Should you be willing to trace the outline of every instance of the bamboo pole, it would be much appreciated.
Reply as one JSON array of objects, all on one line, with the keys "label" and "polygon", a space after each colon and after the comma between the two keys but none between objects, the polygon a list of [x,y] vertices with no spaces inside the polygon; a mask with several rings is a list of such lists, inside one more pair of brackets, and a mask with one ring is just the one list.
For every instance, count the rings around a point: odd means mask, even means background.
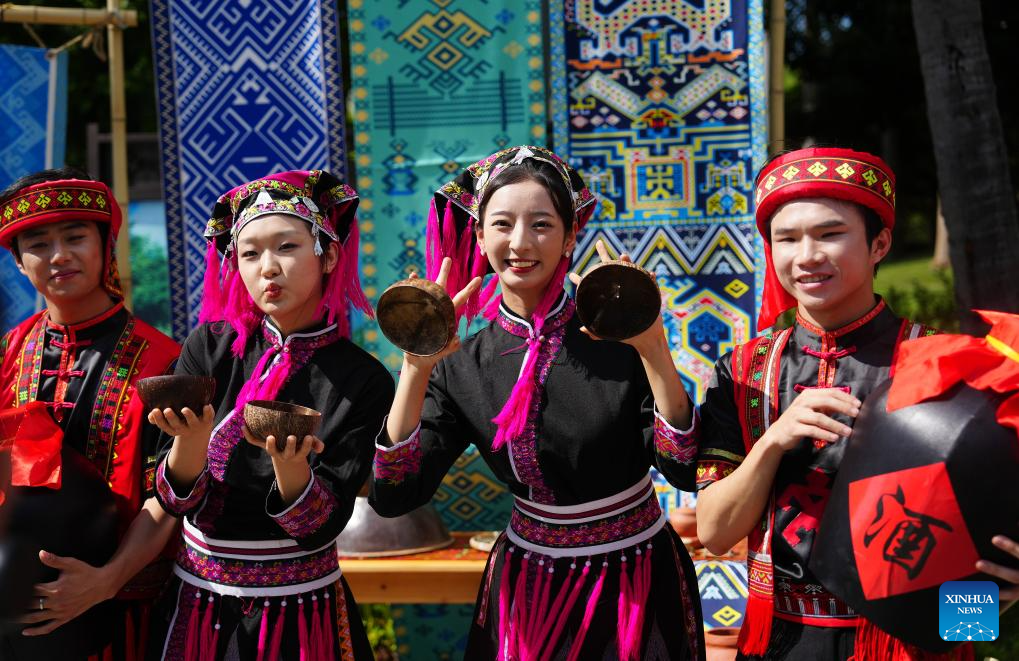
[{"label": "bamboo pole", "polygon": [[[123,220],[116,249],[125,306],[132,308],[129,216],[129,190],[127,152],[123,38],[122,26],[111,21],[107,26],[108,62],[110,78],[111,124],[111,144],[113,191],[123,213]],[[113,15],[119,13],[119,0],[107,0],[107,13]]]},{"label": "bamboo pole", "polygon": [[54,25],[71,25],[88,26],[117,24],[121,27],[134,27],[138,25],[137,10],[120,10],[115,3],[108,3],[108,9],[59,8],[3,3],[0,7],[0,22]]},{"label": "bamboo pole", "polygon": [[769,116],[769,155],[773,155],[783,148],[785,139],[784,130],[784,66],[786,15],[785,0],[771,0],[769,26],[769,102],[768,106]]}]

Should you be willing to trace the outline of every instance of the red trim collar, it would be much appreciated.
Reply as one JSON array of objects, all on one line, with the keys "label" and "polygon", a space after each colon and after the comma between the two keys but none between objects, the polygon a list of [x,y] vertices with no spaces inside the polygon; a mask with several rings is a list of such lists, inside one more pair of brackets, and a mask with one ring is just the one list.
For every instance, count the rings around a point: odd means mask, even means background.
[{"label": "red trim collar", "polygon": [[874,319],[887,307],[884,299],[880,299],[878,303],[865,315],[850,323],[835,330],[830,331],[822,328],[806,320],[797,312],[796,317],[796,323],[809,332],[821,336],[840,337],[858,329],[865,325]]}]

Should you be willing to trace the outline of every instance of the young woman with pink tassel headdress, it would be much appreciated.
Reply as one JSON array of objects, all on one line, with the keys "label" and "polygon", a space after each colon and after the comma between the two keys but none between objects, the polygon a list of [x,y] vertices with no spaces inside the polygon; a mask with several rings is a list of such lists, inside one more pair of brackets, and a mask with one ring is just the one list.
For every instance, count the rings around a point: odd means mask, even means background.
[{"label": "young woman with pink tassel headdress", "polygon": [[[577,173],[547,148],[521,146],[499,152],[471,166],[435,194],[428,228],[427,275],[449,290],[459,315],[487,314],[492,323],[462,343],[456,337],[436,357],[405,356],[396,398],[377,442],[371,502],[380,515],[397,516],[427,502],[454,461],[472,443],[516,498],[509,526],[494,547],[483,579],[465,658],[532,661],[547,659],[700,659],[704,650],[696,576],[685,548],[666,523],[648,473],[654,465],[680,488],[693,489],[697,447],[682,430],[692,425],[693,409],[673,365],[661,318],[647,332],[624,342],[599,341],[582,329],[564,285],[577,235],[592,215],[596,201]],[[491,271],[495,274],[484,288],[481,279]]]},{"label": "young woman with pink tassel headdress", "polygon": [[[165,432],[155,475],[156,493],[164,509],[183,519],[183,538],[172,583],[156,609],[149,645],[153,658],[212,661],[234,650],[243,659],[373,659],[358,611],[338,564],[334,541],[351,517],[355,495],[370,473],[372,442],[394,395],[392,377],[376,359],[349,342],[349,306],[370,312],[358,280],[357,192],[326,171],[314,170],[277,173],[232,189],[218,200],[205,233],[209,243],[201,324],[186,340],[176,373],[216,377],[216,393],[203,412],[154,410],[148,418]],[[316,436],[254,438],[242,420],[245,404],[254,400],[279,400],[313,408],[323,414]]]}]

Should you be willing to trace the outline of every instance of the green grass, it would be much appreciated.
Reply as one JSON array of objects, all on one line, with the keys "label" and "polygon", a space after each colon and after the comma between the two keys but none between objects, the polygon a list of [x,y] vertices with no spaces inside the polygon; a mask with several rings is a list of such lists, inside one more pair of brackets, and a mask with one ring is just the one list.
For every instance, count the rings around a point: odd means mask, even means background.
[{"label": "green grass", "polygon": [[955,303],[951,269],[940,270],[931,268],[929,256],[897,260],[881,264],[875,280],[875,291],[883,296],[893,310],[900,316],[949,332],[957,332],[959,323]]},{"label": "green grass", "polygon": [[943,290],[945,285],[940,276],[941,272],[930,267],[931,257],[923,256],[881,263],[875,281],[875,292],[884,295],[892,287],[899,289],[911,289],[917,282],[932,289]]}]

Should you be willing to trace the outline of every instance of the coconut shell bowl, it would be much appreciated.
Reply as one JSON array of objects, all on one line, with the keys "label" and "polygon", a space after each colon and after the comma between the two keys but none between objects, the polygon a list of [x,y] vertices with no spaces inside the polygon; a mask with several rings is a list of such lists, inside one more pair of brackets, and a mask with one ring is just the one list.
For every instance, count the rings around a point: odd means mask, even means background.
[{"label": "coconut shell bowl", "polygon": [[170,407],[178,416],[186,406],[199,416],[207,404],[211,403],[215,393],[216,381],[214,377],[189,375],[164,375],[140,379],[135,383],[135,387],[147,411],[153,409],[165,410]]},{"label": "coconut shell bowl", "polygon": [[653,275],[633,263],[614,260],[604,262],[591,269],[583,278],[577,288],[576,295],[577,312],[585,327],[597,337],[610,340],[624,340],[638,335],[652,325],[660,314],[661,306],[661,296]]},{"label": "coconut shell bowl", "polygon": [[272,435],[275,439],[277,449],[281,451],[285,449],[287,437],[292,435],[296,437],[299,446],[305,437],[316,433],[321,422],[321,413],[313,409],[295,404],[270,400],[252,400],[245,405],[243,414],[244,422],[252,436],[258,439],[265,439]]},{"label": "coconut shell bowl", "polygon": [[444,288],[426,279],[414,278],[396,282],[384,291],[376,308],[376,317],[383,334],[396,346],[403,351],[412,355],[427,356],[439,353],[448,343],[456,332],[456,317],[452,300]]}]

